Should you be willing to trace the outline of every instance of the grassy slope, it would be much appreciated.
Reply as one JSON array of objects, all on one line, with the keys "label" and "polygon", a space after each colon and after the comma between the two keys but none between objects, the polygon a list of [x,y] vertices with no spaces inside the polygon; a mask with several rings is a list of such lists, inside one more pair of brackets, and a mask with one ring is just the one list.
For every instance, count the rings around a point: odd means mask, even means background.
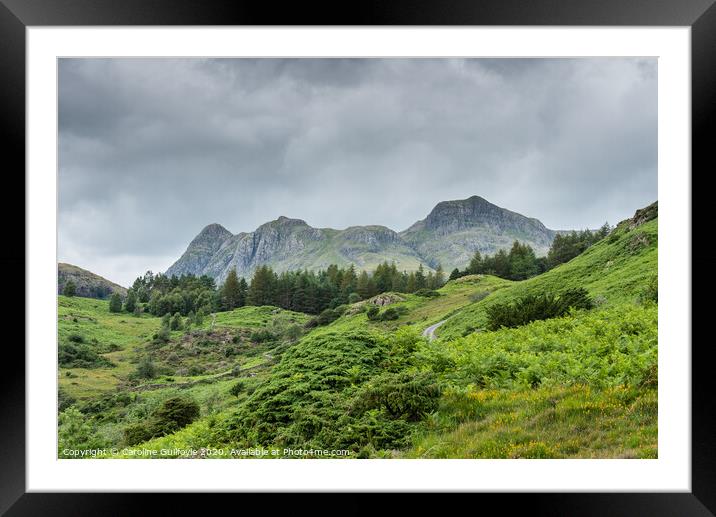
[{"label": "grassy slope", "polygon": [[[656,383],[658,307],[654,304],[636,304],[639,294],[657,273],[657,219],[630,230],[624,227],[577,258],[545,274],[500,290],[483,301],[467,306],[441,327],[441,339],[425,346],[426,365],[445,369],[441,376],[446,387],[439,410],[428,418],[428,429],[414,437],[413,447],[394,455],[401,457],[447,458],[451,457],[494,458],[657,458],[657,394]],[[559,319],[535,322],[517,329],[505,329],[494,332],[472,332],[482,326],[486,307],[493,303],[508,302],[526,294],[560,290],[580,286],[587,288],[594,297],[602,297],[600,308],[586,312],[577,312]]]},{"label": "grassy slope", "polygon": [[[338,336],[367,329],[390,341],[399,327],[409,326],[419,331],[445,318],[450,318],[437,334],[442,338],[420,348],[424,369],[452,361],[452,367],[439,374],[444,390],[438,411],[430,415],[408,449],[387,453],[394,457],[649,457],[657,456],[656,388],[649,374],[655,374],[656,348],[656,306],[638,306],[634,302],[643,286],[657,274],[657,221],[653,220],[631,231],[621,228],[613,238],[598,243],[581,256],[545,274],[523,282],[512,282],[492,277],[468,277],[446,284],[436,299],[401,294],[406,300],[392,306],[405,308],[398,321],[369,322],[364,313],[346,314],[330,325],[311,331],[312,341],[333,335]],[[67,389],[70,381],[80,382],[71,389],[88,397],[115,387],[118,378],[131,370],[127,359],[160,326],[158,318],[108,314],[106,302],[60,298],[60,336],[79,330],[86,336],[112,340],[125,348],[111,356],[118,368],[77,372],[80,378],[59,379]],[[150,449],[217,446],[216,431],[250,395],[231,396],[228,391],[237,380],[224,378],[215,382],[180,388],[169,386],[139,394],[120,421],[103,425],[103,433],[117,440],[126,422],[139,420],[163,400],[176,393],[189,394],[201,404],[201,418],[183,430],[141,445]],[[537,322],[518,329],[473,333],[483,325],[485,307],[492,303],[510,301],[528,293],[562,289],[584,285],[593,296],[602,298],[599,309],[546,322]],[[217,315],[215,327],[271,328],[278,319],[283,324],[303,324],[310,316],[266,307],[248,307]],[[272,379],[272,370],[264,369],[255,377],[245,379],[254,388]],[[489,292],[484,300],[471,302],[472,295]],[[622,309],[630,311],[626,328],[622,323]],[[342,369],[340,359],[333,357],[332,368]],[[527,387],[538,377],[537,387]],[[209,316],[203,328],[212,324]]]},{"label": "grassy slope", "polygon": [[485,308],[495,303],[509,302],[527,294],[537,294],[547,291],[558,292],[567,288],[584,287],[597,299],[609,306],[625,302],[633,302],[649,280],[657,274],[657,255],[658,225],[657,220],[653,220],[631,231],[622,230],[615,233],[613,237],[602,240],[574,259],[543,274],[525,281],[516,283],[508,289],[503,289],[480,302],[470,306],[452,318],[436,332],[436,336],[447,339],[453,339],[482,326],[485,320]]},{"label": "grassy slope", "polygon": [[126,377],[134,368],[132,361],[135,350],[151,337],[160,327],[160,319],[148,316],[137,317],[124,313],[110,313],[108,301],[75,297],[68,298],[60,295],[58,299],[58,339],[64,343],[71,334],[79,334],[88,342],[95,340],[101,345],[116,344],[120,350],[103,355],[117,366],[113,368],[85,369],[79,368],[59,368],[59,386],[66,393],[77,399],[86,399],[114,389],[122,377]]},{"label": "grassy slope", "polygon": [[[107,301],[84,298],[58,296],[58,336],[60,341],[66,341],[71,334],[79,334],[91,343],[96,339],[98,345],[117,344],[120,350],[102,355],[117,366],[110,368],[59,368],[59,387],[67,394],[76,399],[85,400],[113,391],[135,368],[138,356],[161,326],[161,319],[148,315],[137,317],[124,313],[110,313]],[[301,325],[309,319],[309,315],[268,307],[245,307],[229,312],[217,313],[215,328],[264,328],[280,323]],[[178,383],[202,379],[204,375],[190,376],[171,376]],[[212,318],[208,315],[200,329],[207,330],[211,325]],[[244,367],[255,366],[260,357],[242,363]],[[184,332],[172,332],[172,338],[178,341]],[[159,383],[166,379],[154,379],[149,383]]]}]

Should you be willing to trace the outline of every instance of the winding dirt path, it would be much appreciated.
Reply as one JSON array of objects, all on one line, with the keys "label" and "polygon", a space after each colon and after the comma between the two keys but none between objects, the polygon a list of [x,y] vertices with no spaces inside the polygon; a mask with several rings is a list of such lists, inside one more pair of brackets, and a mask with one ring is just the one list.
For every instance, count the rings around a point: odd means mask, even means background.
[{"label": "winding dirt path", "polygon": [[447,319],[439,322],[430,326],[423,331],[422,336],[427,337],[431,342],[435,337],[435,333],[436,329],[440,327],[442,325],[447,321]]}]

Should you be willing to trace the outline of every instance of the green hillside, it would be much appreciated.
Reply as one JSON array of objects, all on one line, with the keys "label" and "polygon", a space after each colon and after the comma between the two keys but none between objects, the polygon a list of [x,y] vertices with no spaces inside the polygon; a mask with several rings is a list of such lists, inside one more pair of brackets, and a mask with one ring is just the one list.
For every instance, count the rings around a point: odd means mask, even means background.
[{"label": "green hillside", "polygon": [[[621,223],[612,233],[569,262],[536,277],[517,282],[481,275],[464,276],[431,293],[387,293],[335,309],[341,316],[325,326],[305,314],[269,307],[247,307],[207,316],[201,324],[160,335],[161,318],[109,313],[106,301],[59,297],[60,387],[60,451],[90,446],[125,447],[120,455],[132,458],[140,448],[167,457],[184,457],[180,450],[210,448],[220,452],[210,457],[238,458],[234,451],[252,448],[340,450],[355,458],[657,458],[657,406],[658,310],[656,291],[658,228],[655,210]],[[512,328],[487,331],[488,308],[514,303],[527,295],[557,294],[579,287],[586,288],[595,306]],[[165,416],[183,403],[191,417],[179,424]],[[433,340],[422,335],[428,328],[439,323]],[[141,376],[150,361],[152,374]]]},{"label": "green hillside", "polygon": [[578,257],[543,274],[518,283],[508,289],[504,289],[481,302],[467,307],[438,330],[437,335],[446,339],[451,339],[480,328],[484,323],[485,309],[493,304],[509,302],[528,294],[536,294],[544,292],[558,292],[566,289],[580,287],[586,288],[594,298],[597,305],[612,305],[633,302],[657,275],[658,241],[658,221],[654,219],[630,230],[624,225],[615,229],[611,235],[588,249]]}]

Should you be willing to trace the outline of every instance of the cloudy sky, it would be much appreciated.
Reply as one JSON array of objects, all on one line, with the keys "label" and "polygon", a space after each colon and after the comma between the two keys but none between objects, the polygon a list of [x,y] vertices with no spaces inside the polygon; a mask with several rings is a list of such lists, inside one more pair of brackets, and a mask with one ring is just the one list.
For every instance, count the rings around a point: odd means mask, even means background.
[{"label": "cloudy sky", "polygon": [[234,233],[250,230],[281,215],[303,219],[313,226],[343,228],[353,225],[382,224],[399,232],[426,215],[437,202],[479,195],[498,205],[538,219],[552,229],[596,228],[606,221],[616,223],[657,198],[657,59],[582,59],[256,59],[61,59],[59,72],[59,261],[74,263],[126,286],[147,269],[163,271],[180,256],[192,238],[208,223],[218,222]]}]

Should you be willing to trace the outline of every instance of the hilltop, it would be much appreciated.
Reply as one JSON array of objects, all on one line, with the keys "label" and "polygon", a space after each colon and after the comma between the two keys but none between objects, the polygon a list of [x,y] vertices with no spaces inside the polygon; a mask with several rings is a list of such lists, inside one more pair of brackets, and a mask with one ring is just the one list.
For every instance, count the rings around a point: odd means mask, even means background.
[{"label": "hilltop", "polygon": [[105,299],[115,292],[118,292],[123,298],[127,293],[127,289],[96,274],[71,264],[63,263],[58,263],[58,294],[62,293],[67,282],[71,280],[76,285],[76,296],[91,298]]}]

